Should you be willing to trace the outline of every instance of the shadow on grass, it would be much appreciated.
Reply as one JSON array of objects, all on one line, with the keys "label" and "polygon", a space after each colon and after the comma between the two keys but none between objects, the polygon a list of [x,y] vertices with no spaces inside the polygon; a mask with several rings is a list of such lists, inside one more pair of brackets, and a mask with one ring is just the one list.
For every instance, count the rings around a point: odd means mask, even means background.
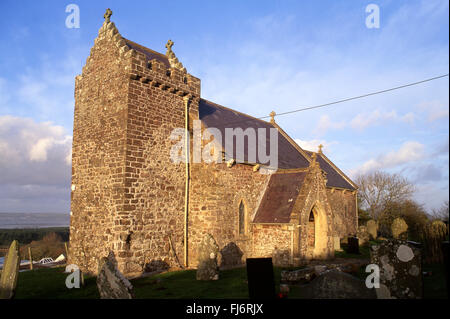
[{"label": "shadow on grass", "polygon": [[85,286],[79,289],[74,288],[68,289],[65,284],[68,274],[64,273],[65,267],[56,267],[58,268],[40,269],[29,271],[19,272],[15,299],[86,299],[99,298],[99,296],[96,284],[96,277],[89,276],[85,276]]},{"label": "shadow on grass", "polygon": [[[246,267],[220,271],[219,281],[197,281],[195,277],[196,271],[192,270],[169,272],[131,280],[135,290],[136,298],[145,299],[248,299],[248,290]],[[96,277],[85,276],[85,286],[79,289],[74,288],[68,289],[65,285],[65,281],[68,274],[64,273],[64,267],[48,269],[41,269],[19,273],[16,295],[16,299],[99,299],[96,283]],[[437,265],[427,265],[423,266],[424,271],[433,271],[432,276],[424,276],[424,298],[448,298],[443,265]],[[282,270],[290,270],[294,268],[284,268],[274,267],[274,272],[276,292],[278,292]],[[290,299],[302,298],[301,287],[292,286],[289,295]],[[356,276],[364,280],[367,275],[362,267]]]}]

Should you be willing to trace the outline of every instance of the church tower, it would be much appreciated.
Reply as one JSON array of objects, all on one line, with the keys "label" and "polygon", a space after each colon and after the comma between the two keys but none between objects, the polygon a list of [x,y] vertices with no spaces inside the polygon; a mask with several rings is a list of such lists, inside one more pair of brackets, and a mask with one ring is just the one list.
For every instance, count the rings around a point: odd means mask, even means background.
[{"label": "church tower", "polygon": [[108,9],[104,16],[105,19],[80,75],[75,79],[75,103],[72,160],[71,212],[69,262],[78,265],[82,271],[96,274],[98,259],[113,251],[120,270],[127,275],[183,264],[185,223],[184,219],[186,178],[185,163],[173,163],[170,157],[170,149],[175,142],[169,138],[175,128],[185,129],[187,117],[187,126],[192,127],[192,120],[198,119],[198,107],[200,96],[200,80],[188,73],[172,51],[173,42],[169,40],[166,46],[167,50],[165,55],[146,48],[122,37],[110,19],[112,12]]}]

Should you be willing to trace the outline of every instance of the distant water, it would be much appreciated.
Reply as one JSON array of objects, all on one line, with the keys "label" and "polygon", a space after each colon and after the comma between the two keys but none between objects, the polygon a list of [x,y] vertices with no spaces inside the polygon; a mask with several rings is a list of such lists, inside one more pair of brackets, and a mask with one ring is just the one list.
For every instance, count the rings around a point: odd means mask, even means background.
[{"label": "distant water", "polygon": [[55,213],[0,213],[0,229],[27,228],[35,228],[58,227],[68,227],[70,223],[70,217],[69,213],[65,214]]}]

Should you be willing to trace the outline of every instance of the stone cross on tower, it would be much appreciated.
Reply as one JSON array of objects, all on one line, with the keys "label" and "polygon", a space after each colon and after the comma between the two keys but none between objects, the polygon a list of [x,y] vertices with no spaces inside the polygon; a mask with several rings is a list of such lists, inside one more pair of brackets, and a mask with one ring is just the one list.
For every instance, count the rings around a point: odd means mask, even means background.
[{"label": "stone cross on tower", "polygon": [[321,153],[322,153],[322,150],[323,146],[321,143],[318,147],[318,152]]},{"label": "stone cross on tower", "polygon": [[167,49],[166,56],[169,56],[169,54],[172,50],[172,45],[173,47],[174,43],[173,41],[169,39],[166,45],[165,46]]},{"label": "stone cross on tower", "polygon": [[107,23],[110,22],[110,18],[112,14],[112,12],[110,8],[108,8],[105,13],[103,17],[105,18],[105,22]]},{"label": "stone cross on tower", "polygon": [[173,47],[174,43],[170,38],[165,46],[167,48],[166,55],[168,59],[169,63],[172,68],[175,68],[180,70],[184,73],[186,73],[186,67],[185,69],[180,61],[179,63],[179,61],[175,54],[172,50],[172,45]]},{"label": "stone cross on tower", "polygon": [[270,121],[270,123],[273,123],[271,124],[275,123],[274,116],[275,118],[276,113],[273,111],[269,114],[271,118]]}]

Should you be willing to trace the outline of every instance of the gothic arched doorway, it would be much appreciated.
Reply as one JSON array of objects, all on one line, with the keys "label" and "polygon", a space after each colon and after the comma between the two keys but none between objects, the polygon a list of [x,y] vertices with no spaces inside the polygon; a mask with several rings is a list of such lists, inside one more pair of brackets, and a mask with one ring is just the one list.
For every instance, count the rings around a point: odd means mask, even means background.
[{"label": "gothic arched doorway", "polygon": [[309,258],[315,258],[320,259],[327,258],[329,254],[328,249],[328,242],[329,238],[328,233],[328,223],[326,215],[320,205],[316,204],[311,210],[307,222],[307,246],[306,253]]}]

